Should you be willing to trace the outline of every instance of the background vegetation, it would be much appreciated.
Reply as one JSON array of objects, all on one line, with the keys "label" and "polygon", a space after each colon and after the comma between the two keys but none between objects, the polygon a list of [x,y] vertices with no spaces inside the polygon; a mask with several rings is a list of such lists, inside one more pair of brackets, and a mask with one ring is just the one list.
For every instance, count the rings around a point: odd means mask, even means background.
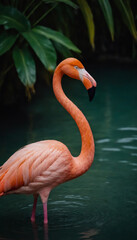
[{"label": "background vegetation", "polygon": [[74,56],[81,58],[85,61],[97,61],[101,59],[106,59],[111,58],[119,60],[128,60],[136,62],[137,56],[136,52],[137,44],[137,32],[136,28],[137,20],[137,2],[134,0],[85,0],[34,0],[4,0],[0,2],[0,58],[1,62],[0,73],[0,105],[6,105],[19,103],[25,99],[30,99],[32,94],[37,90],[39,83],[43,81],[47,84],[51,84],[52,74],[58,61],[70,56]]}]

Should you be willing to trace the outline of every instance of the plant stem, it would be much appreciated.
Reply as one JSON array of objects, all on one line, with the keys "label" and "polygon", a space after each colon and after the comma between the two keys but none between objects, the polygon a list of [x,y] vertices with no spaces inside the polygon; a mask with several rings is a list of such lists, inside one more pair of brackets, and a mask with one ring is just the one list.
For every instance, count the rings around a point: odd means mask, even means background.
[{"label": "plant stem", "polygon": [[44,12],[46,13],[42,15],[33,25],[33,27],[36,25],[48,15],[58,4],[59,3],[55,3],[47,12]]},{"label": "plant stem", "polygon": [[35,0],[32,0],[27,6],[23,12],[23,14],[25,14],[27,10],[28,10]]},{"label": "plant stem", "polygon": [[32,10],[28,15],[29,16],[26,16],[28,20],[30,17],[35,11],[42,3],[42,1],[40,1]]},{"label": "plant stem", "polygon": [[1,75],[3,76],[9,72],[14,65],[15,64],[11,64]]}]

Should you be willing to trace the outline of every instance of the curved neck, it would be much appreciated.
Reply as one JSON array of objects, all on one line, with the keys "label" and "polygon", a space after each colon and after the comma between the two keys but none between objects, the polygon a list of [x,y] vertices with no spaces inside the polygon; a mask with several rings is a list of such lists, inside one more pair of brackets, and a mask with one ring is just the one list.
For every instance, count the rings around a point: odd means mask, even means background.
[{"label": "curved neck", "polygon": [[56,97],[59,102],[67,111],[72,117],[76,123],[79,129],[81,137],[82,144],[81,148],[81,152],[79,156],[77,157],[73,157],[74,163],[74,177],[78,176],[82,174],[88,170],[91,165],[93,161],[94,155],[94,141],[91,129],[88,122],[83,114],[72,101],[70,101],[64,93],[62,87],[61,82],[63,74],[58,68],[57,68],[54,74],[53,79],[53,90]]}]

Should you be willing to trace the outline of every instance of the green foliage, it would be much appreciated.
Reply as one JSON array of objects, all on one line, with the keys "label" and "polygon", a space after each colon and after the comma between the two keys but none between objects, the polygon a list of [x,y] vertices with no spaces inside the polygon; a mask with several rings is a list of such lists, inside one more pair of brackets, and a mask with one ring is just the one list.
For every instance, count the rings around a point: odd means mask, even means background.
[{"label": "green foliage", "polygon": [[109,0],[98,0],[99,3],[102,11],[104,15],[104,17],[108,26],[111,36],[112,40],[114,40],[114,23],[112,11],[111,4],[110,6]]},{"label": "green foliage", "polygon": [[44,36],[45,37],[54,41],[64,46],[70,50],[72,50],[76,52],[80,53],[80,51],[70,40],[70,39],[65,36],[61,33],[57,31],[51,29],[43,26],[38,26],[34,28],[33,31]]},{"label": "green foliage", "polygon": [[[114,32],[115,34],[114,27],[114,19],[112,5],[113,3],[116,7],[116,11],[119,10],[121,16],[123,21],[132,35],[135,41],[137,41],[137,32],[135,22],[135,17],[134,17],[130,2],[132,1],[128,0],[98,0],[97,3],[98,1],[101,10],[105,19],[107,26],[111,36],[111,38],[114,42]],[[90,42],[93,49],[94,49],[95,43],[94,44],[95,34],[95,27],[96,23],[94,21],[94,15],[92,9],[93,6],[94,8],[95,2],[96,1],[92,0],[87,2],[86,0],[77,0],[77,2],[79,5],[82,12],[88,29],[89,37]],[[100,24],[101,20],[101,18],[99,21]],[[96,10],[97,8],[99,6],[96,6]]]},{"label": "green foliage", "polygon": [[75,9],[79,8],[78,7],[76,4],[69,0],[44,0],[44,2],[49,3],[53,3],[57,2],[55,3],[59,2],[57,3],[61,2],[59,3],[64,3],[68,5],[69,6],[73,7]]},{"label": "green foliage", "polygon": [[13,50],[13,57],[17,72],[18,72],[19,77],[24,85],[24,86],[28,87],[33,86],[36,80],[36,70],[35,63],[31,54],[28,48],[26,47],[20,49],[17,47],[16,46]]},{"label": "green foliage", "polygon": [[52,43],[49,39],[44,37],[43,35],[36,31],[36,29],[32,29],[31,31],[24,33],[22,33],[23,37],[27,40],[29,44],[32,48],[40,60],[48,71],[53,71],[55,69],[56,63],[56,53],[55,48],[54,48]]},{"label": "green foliage", "polygon": [[86,0],[82,1],[84,0],[78,0],[78,3],[83,14],[88,30],[89,35],[89,39],[93,49],[94,49],[95,45],[94,43],[95,33],[95,27],[94,23],[93,16],[90,6],[89,6],[87,1]]},{"label": "green foliage", "polygon": [[[32,52],[33,51],[44,66],[48,71],[53,71],[56,66],[57,54],[55,49],[56,45],[53,45],[52,41],[64,46],[66,49],[71,50],[75,52],[81,52],[71,41],[71,40],[59,32],[42,26],[36,25],[45,18],[57,5],[60,2],[64,3],[76,9],[78,6],[69,0],[51,1],[37,1],[33,0],[27,4],[25,10],[20,11],[16,8],[12,6],[8,6],[0,5],[0,25],[2,26],[0,36],[0,55],[6,54],[8,53],[7,58],[10,54],[9,55],[9,51],[12,53],[15,67],[19,78],[24,85],[28,88],[32,88],[36,80],[36,72],[35,61]],[[36,10],[43,4],[50,5],[45,13],[39,17],[35,17]],[[3,76],[10,70],[13,65],[7,67],[1,74],[1,77],[0,81],[2,86],[3,80]],[[15,5],[20,7],[21,1],[14,1]]]},{"label": "green foliage", "polygon": [[0,56],[7,52],[13,45],[15,42],[17,38],[17,34],[14,34],[7,31],[3,32],[2,32],[0,36]]},{"label": "green foliage", "polygon": [[128,0],[115,0],[115,3],[119,10],[121,14],[121,16],[123,20],[123,22],[124,22],[131,33],[134,39],[137,40],[137,32],[136,28],[135,21],[132,10],[130,5],[130,1]]},{"label": "green foliage", "polygon": [[26,31],[30,30],[31,26],[30,27],[30,22],[28,21],[24,15],[15,8],[8,6],[8,7],[1,5],[0,6],[0,25],[4,25],[5,27],[5,29],[15,29],[20,32]]}]

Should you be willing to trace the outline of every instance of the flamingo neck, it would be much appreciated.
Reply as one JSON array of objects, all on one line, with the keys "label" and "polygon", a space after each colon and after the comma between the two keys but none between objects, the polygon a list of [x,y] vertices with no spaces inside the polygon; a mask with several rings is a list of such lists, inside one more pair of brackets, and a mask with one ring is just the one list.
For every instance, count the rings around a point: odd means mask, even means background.
[{"label": "flamingo neck", "polygon": [[73,102],[69,99],[67,97],[64,93],[64,92],[62,88],[61,82],[63,74],[62,72],[61,72],[57,69],[54,74],[53,79],[53,90],[56,97],[59,102],[66,110],[72,117],[76,123],[79,129],[81,137],[82,144],[81,149],[80,155],[77,157],[73,157],[73,163],[72,174],[72,178],[74,178],[81,175],[88,170],[91,165],[93,161],[94,155],[94,141],[91,129],[87,120],[83,114]]}]

